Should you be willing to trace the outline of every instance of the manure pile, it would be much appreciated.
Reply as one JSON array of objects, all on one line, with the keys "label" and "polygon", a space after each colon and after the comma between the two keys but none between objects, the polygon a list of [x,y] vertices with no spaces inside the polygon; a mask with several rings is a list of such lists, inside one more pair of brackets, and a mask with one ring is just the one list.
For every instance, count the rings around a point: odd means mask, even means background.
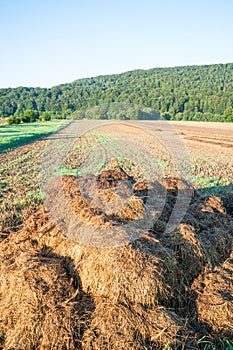
[{"label": "manure pile", "polygon": [[[0,243],[0,348],[8,350],[35,349],[132,350],[161,349],[168,344],[173,349],[199,349],[198,340],[206,336],[213,342],[223,337],[233,340],[233,253],[232,249],[233,227],[232,212],[228,213],[219,197],[204,198],[195,192],[185,216],[177,228],[170,233],[166,233],[165,228],[174,207],[179,188],[184,188],[186,183],[173,178],[165,179],[158,184],[151,184],[131,178],[119,167],[103,171],[95,180],[99,196],[88,201],[84,193],[80,188],[80,179],[73,176],[66,176],[52,181],[47,192],[54,198],[60,194],[56,181],[62,184],[62,190],[69,204],[70,209],[77,217],[80,223],[75,229],[82,230],[85,225],[112,230],[114,225],[120,227],[129,222],[142,217],[150,186],[166,190],[166,200],[162,212],[151,229],[143,232],[140,237],[135,237],[131,242],[114,247],[99,247],[81,244],[63,234],[61,227],[50,220],[46,208],[42,205],[25,221],[23,229],[16,233],[12,233]],[[114,190],[120,180],[123,187],[125,183],[130,197],[124,209],[118,210],[114,207],[114,201],[122,200],[119,188],[116,194]],[[82,178],[82,189],[88,188],[93,179],[90,175]],[[62,204],[58,199],[51,211],[62,210]]]}]

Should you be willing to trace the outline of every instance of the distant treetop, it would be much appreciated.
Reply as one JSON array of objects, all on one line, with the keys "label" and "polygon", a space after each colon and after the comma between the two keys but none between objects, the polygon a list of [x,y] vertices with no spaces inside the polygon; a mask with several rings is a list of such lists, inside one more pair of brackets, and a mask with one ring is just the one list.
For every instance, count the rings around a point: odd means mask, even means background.
[{"label": "distant treetop", "polygon": [[[233,122],[233,63],[223,64],[197,66],[189,66],[169,68],[158,68],[147,70],[137,70],[124,73],[77,80],[72,83],[64,84],[50,88],[32,88],[24,87],[0,89],[0,119],[12,116],[29,120],[36,118],[40,115],[42,120],[50,119],[50,115],[61,118],[68,118],[123,119],[157,119],[159,114],[162,118],[177,120],[189,120]],[[35,111],[38,116],[27,115],[26,111]],[[111,107],[115,105],[119,107]]]}]

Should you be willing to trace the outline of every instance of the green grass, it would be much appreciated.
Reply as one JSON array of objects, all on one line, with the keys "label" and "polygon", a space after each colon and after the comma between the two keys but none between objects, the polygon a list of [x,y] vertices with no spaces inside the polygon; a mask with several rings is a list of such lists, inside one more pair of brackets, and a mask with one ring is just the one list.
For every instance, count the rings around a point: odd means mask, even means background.
[{"label": "green grass", "polygon": [[0,152],[1,152],[24,145],[28,143],[49,135],[68,123],[68,121],[60,120],[55,120],[47,122],[38,122],[25,124],[13,125],[6,125],[0,126]]},{"label": "green grass", "polygon": [[230,193],[232,189],[232,185],[230,181],[226,179],[222,179],[216,176],[211,177],[207,178],[198,176],[191,176],[189,180],[194,184],[196,189],[198,189],[198,191],[204,195],[208,196],[215,195],[219,195],[223,192],[228,193]]},{"label": "green grass", "polygon": [[0,341],[4,339],[4,336],[1,330],[0,332]]},{"label": "green grass", "polygon": [[192,178],[191,176],[191,181],[196,184],[199,185],[203,185],[203,187],[223,186],[225,185],[226,186],[230,184],[230,181],[226,180],[222,180],[222,179],[216,176],[211,177],[207,178],[202,177],[198,176],[193,176]]},{"label": "green grass", "polygon": [[210,340],[206,337],[202,337],[197,343],[201,348],[201,349],[206,350],[233,350],[233,343],[227,339],[226,338],[220,339],[219,338],[219,342],[217,345],[215,344]]},{"label": "green grass", "polygon": [[[227,339],[226,338],[220,339],[219,338],[218,344],[213,343],[208,337],[204,337],[200,339],[197,342],[196,347],[194,344],[192,348],[194,350],[233,350],[233,343]],[[164,346],[163,345],[162,350],[171,350],[174,348],[165,343]],[[148,350],[148,348],[144,346],[145,350]]]}]

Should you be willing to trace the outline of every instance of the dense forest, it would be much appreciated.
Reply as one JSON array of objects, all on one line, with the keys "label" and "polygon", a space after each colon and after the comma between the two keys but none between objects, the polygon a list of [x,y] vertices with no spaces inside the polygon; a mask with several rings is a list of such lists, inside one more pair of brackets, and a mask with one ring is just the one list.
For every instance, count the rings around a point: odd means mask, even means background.
[{"label": "dense forest", "polygon": [[[44,119],[55,118],[73,118],[77,119],[86,118],[107,119],[111,118],[126,119],[157,119],[159,114],[162,118],[177,120],[220,121],[233,122],[233,63],[211,65],[178,67],[170,68],[158,68],[147,70],[137,70],[119,74],[82,79],[50,88],[34,88],[24,87],[0,89],[0,118],[12,117],[13,121],[32,121],[40,116]],[[114,105],[118,107],[114,109]]]}]

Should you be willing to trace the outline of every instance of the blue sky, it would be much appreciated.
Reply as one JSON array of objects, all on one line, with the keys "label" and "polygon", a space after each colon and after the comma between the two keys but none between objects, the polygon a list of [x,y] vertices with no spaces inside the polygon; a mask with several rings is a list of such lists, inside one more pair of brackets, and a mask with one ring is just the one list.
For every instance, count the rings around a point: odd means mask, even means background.
[{"label": "blue sky", "polygon": [[233,0],[218,1],[214,0],[173,0],[120,0],[116,1],[104,0],[10,0],[0,0],[0,87],[31,86],[51,86],[71,81],[83,77],[88,77],[105,74],[118,73],[139,68],[145,69],[156,67],[233,62],[233,23],[232,19],[233,9]]}]

